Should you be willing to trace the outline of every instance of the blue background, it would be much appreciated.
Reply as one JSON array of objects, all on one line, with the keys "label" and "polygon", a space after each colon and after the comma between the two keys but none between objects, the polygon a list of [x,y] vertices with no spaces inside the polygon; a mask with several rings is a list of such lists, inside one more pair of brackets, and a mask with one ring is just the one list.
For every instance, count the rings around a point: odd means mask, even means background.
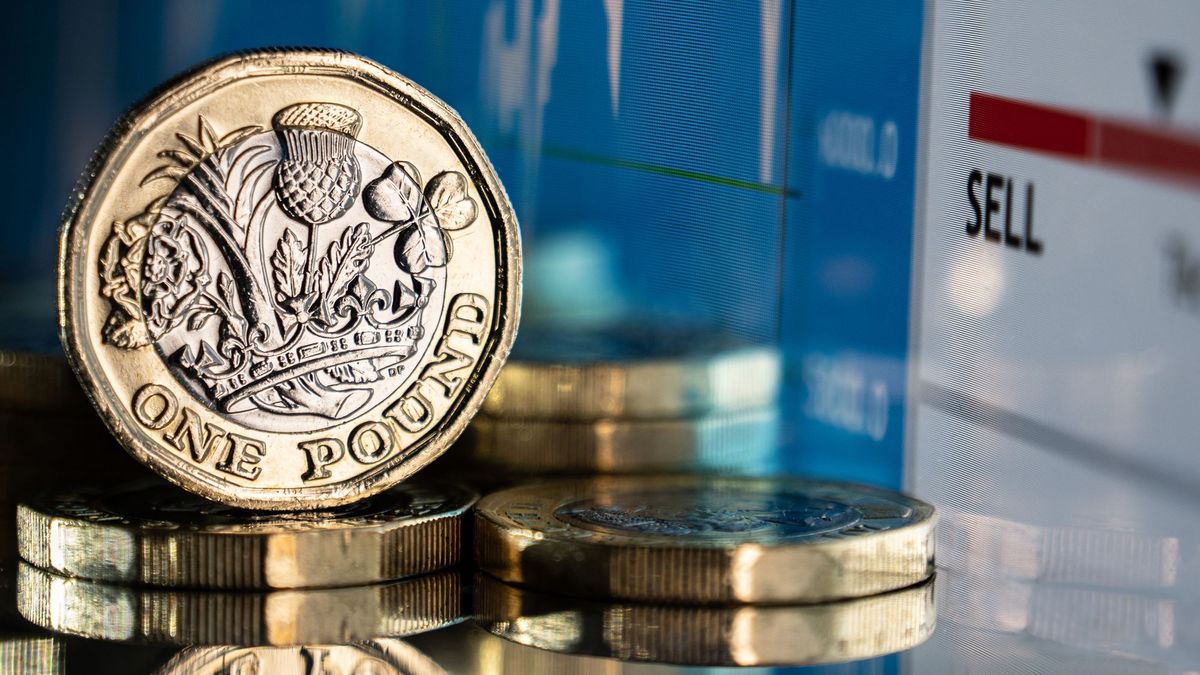
[{"label": "blue background", "polygon": [[[789,470],[899,485],[901,466],[922,7],[917,1],[706,3],[641,0],[455,0],[447,2],[145,2],[107,1],[17,3],[7,10],[1,79],[9,101],[0,133],[9,158],[0,168],[0,195],[9,206],[0,246],[0,300],[9,319],[0,331],[0,348],[52,351],[54,242],[59,213],[87,157],[119,113],[164,79],[206,58],[231,50],[280,45],[334,46],[359,52],[411,77],[456,108],[479,137],[512,197],[527,243],[529,316],[571,305],[603,313],[608,307],[701,320],[783,349],[787,366],[783,463]],[[821,136],[831,114],[873,120],[875,139],[886,120],[893,122],[898,141],[894,173],[847,168],[822,154]]]}]

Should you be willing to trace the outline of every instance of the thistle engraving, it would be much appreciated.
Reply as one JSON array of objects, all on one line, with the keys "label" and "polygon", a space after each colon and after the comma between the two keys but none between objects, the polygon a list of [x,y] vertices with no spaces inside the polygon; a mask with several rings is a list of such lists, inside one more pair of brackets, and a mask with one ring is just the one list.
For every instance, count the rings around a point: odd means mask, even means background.
[{"label": "thistle engraving", "polygon": [[176,134],[181,146],[158,153],[167,163],[144,177],[143,187],[168,182],[171,190],[152,200],[140,214],[114,224],[100,255],[101,294],[111,303],[103,340],[119,349],[155,348],[177,378],[215,409],[262,430],[309,431],[346,418],[397,389],[412,373],[406,362],[425,352],[441,319],[452,233],[472,225],[478,212],[462,173],[442,170],[423,185],[416,165],[391,159],[356,138],[364,121],[355,109],[329,102],[300,102],[277,111],[269,129],[250,125],[219,136],[207,119],[199,118],[196,135]]}]

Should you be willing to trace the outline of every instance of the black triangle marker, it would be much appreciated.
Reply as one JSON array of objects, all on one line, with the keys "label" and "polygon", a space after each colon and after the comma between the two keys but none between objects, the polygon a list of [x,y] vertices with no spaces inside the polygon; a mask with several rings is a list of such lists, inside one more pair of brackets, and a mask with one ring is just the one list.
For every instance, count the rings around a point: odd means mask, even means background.
[{"label": "black triangle marker", "polygon": [[1157,52],[1151,55],[1150,63],[1155,101],[1159,113],[1165,117],[1169,116],[1175,101],[1179,83],[1184,69],[1182,63],[1176,55],[1168,52]]}]

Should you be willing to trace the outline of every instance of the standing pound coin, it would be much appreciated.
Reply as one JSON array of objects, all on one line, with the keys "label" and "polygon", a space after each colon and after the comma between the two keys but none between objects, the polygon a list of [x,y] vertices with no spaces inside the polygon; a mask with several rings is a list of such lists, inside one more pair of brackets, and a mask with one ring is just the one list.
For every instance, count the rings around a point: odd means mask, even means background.
[{"label": "standing pound coin", "polygon": [[172,482],[212,500],[243,507],[290,510],[341,505],[388,488],[435,458],[460,434],[499,374],[514,338],[519,310],[520,258],[517,223],[504,191],[480,146],[456,114],[422,88],[377,64],[347,52],[267,49],[225,57],[197,68],[157,90],[113,128],[72,196],[61,237],[58,281],[61,338],[85,391],[115,435],[132,454]]}]

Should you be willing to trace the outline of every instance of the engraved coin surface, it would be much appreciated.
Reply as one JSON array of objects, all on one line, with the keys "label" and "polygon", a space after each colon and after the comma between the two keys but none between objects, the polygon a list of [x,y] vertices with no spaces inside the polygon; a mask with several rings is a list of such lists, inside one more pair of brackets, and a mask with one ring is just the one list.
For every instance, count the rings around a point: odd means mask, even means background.
[{"label": "engraved coin surface", "polygon": [[447,672],[426,655],[402,640],[380,638],[345,644],[310,644],[291,647],[255,647],[243,646],[195,647],[183,650],[157,671],[158,675],[441,675]]},{"label": "engraved coin surface", "polygon": [[626,599],[697,602],[812,602],[869,595],[912,585],[932,575],[934,514],[932,506],[901,494],[867,486],[806,480],[692,476],[629,476],[547,482],[510,488],[484,497],[476,511],[476,559],[482,569],[505,581],[569,594]]},{"label": "engraved coin surface", "polygon": [[62,576],[21,562],[17,569],[17,603],[19,612],[34,624],[57,632],[116,642],[183,645],[294,645],[315,642],[339,642],[383,636],[399,637],[429,631],[457,623],[465,618],[463,578],[460,572],[439,572],[394,582],[337,588],[257,592],[237,591],[158,589],[122,585]]},{"label": "engraved coin surface", "polygon": [[345,644],[310,644],[291,647],[256,647],[240,646],[196,647],[183,650],[157,671],[159,675],[443,675],[447,672],[430,658],[402,640],[380,638]]},{"label": "engraved coin surface", "polygon": [[477,574],[474,589],[475,622],[494,634],[512,641],[560,653],[697,666],[802,666],[870,658],[909,649],[926,640],[937,625],[933,580],[880,595],[827,603],[796,605],[714,606],[581,600],[524,589]]},{"label": "engraved coin surface", "polygon": [[349,505],[330,510],[283,513],[248,511],[211,502],[158,481],[38,498],[19,505],[17,512],[17,539],[21,557],[37,566],[69,576],[139,585],[208,588],[303,588],[364,584],[419,574],[452,566],[460,561],[465,516],[478,498],[472,490],[452,484],[410,481]]},{"label": "engraved coin surface", "polygon": [[329,51],[267,50],[218,59],[174,80],[133,109],[110,133],[77,189],[61,235],[59,278],[60,327],[65,349],[89,397],[127,450],[173,482],[215,501],[246,507],[285,510],[339,505],[385,489],[434,459],[459,435],[497,377],[517,329],[521,257],[516,220],[502,187],[481,148],[455,113],[419,86],[360,56]]},{"label": "engraved coin surface", "polygon": [[772,347],[752,344],[735,337],[712,331],[650,321],[639,323],[620,323],[601,327],[552,329],[539,325],[523,331],[512,357],[483,406],[484,412],[495,417],[568,420],[680,418],[768,406],[778,397],[781,367],[778,351]]}]

